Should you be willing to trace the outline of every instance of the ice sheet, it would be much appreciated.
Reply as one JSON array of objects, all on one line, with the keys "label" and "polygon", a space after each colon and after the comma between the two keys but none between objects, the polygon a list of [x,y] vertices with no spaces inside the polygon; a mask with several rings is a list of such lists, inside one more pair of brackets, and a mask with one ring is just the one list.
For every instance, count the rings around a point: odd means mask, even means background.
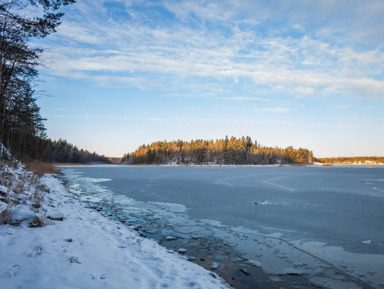
[{"label": "ice sheet", "polygon": [[382,233],[384,228],[384,196],[383,167],[366,168],[362,167],[143,167],[75,167],[63,169],[70,190],[78,198],[101,210],[105,214],[134,226],[141,226],[140,230],[165,245],[174,244],[165,240],[168,235],[176,235],[177,239],[204,246],[200,251],[216,253],[219,259],[240,257],[258,264],[269,274],[282,275],[306,275],[316,283],[335,284],[352,282],[358,287],[384,288],[384,279],[380,269],[384,267],[384,237]]}]

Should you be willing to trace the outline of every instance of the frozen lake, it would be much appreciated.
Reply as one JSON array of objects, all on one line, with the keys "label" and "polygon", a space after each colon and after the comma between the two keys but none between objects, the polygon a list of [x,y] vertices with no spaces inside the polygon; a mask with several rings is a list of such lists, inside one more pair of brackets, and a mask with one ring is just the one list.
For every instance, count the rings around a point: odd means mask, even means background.
[{"label": "frozen lake", "polygon": [[[233,264],[250,272],[261,268],[268,280],[258,282],[258,288],[272,286],[267,282],[289,282],[289,278],[298,277],[301,282],[326,288],[384,288],[384,175],[384,167],[348,167],[344,166],[324,167],[226,167],[88,166],[61,167],[69,189],[76,197],[113,218],[138,228],[147,236],[156,239],[165,246],[176,249],[181,247],[187,249],[187,254],[196,257],[196,262],[208,267],[207,260],[221,264],[218,273],[227,274]],[[244,283],[232,282],[239,287],[247,287]]]}]

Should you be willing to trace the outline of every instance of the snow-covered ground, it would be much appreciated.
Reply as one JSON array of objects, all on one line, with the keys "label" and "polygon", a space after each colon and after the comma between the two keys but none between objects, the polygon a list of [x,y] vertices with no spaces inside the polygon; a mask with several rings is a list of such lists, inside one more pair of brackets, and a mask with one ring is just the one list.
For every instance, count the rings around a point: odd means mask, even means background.
[{"label": "snow-covered ground", "polygon": [[15,169],[5,166],[0,171],[0,211],[3,219],[7,224],[0,225],[0,288],[168,288],[229,288],[227,284],[215,274],[187,261],[185,257],[162,247],[154,241],[143,238],[131,229],[105,217],[75,200],[65,189],[59,180],[50,174],[38,179],[21,168]]}]

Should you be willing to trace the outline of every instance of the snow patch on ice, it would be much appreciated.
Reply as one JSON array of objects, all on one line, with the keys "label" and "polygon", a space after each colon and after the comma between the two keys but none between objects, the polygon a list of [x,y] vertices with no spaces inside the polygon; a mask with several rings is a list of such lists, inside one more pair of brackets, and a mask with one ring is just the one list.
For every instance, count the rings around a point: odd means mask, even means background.
[{"label": "snow patch on ice", "polygon": [[248,260],[248,263],[256,267],[262,268],[262,263],[260,261],[254,260],[250,259],[252,260]]},{"label": "snow patch on ice", "polygon": [[317,277],[315,278],[310,278],[311,283],[322,288],[337,289],[363,289],[362,287],[354,283],[345,281],[346,280],[337,280],[329,278],[325,278]]},{"label": "snow patch on ice", "polygon": [[[343,269],[347,274],[370,283],[376,286],[380,284],[384,284],[384,276],[381,272],[381,270],[384,266],[384,259],[382,254],[366,254],[354,253],[347,251],[343,248],[338,246],[330,246],[326,243],[322,242],[312,241],[303,242],[298,241],[294,242],[295,246],[309,253],[314,255],[331,264]],[[370,244],[371,240],[361,241],[366,243],[364,244]],[[339,287],[342,288],[361,288],[359,287],[350,287]],[[331,286],[328,288],[340,288]],[[366,278],[370,275],[369,279]],[[349,285],[348,281],[346,285]]]},{"label": "snow patch on ice", "polygon": [[261,202],[258,204],[263,205],[271,205],[271,203],[267,200],[263,201],[265,202]]},{"label": "snow patch on ice", "polygon": [[263,183],[274,186],[281,189],[286,190],[292,193],[293,191],[294,193],[294,189],[286,186],[281,185],[276,183],[275,181],[279,179],[283,179],[287,177],[283,176],[280,176],[282,177],[276,177],[271,179],[265,180],[264,179]]},{"label": "snow patch on ice", "polygon": [[108,178],[95,178],[85,177],[87,178],[82,178],[82,180],[87,182],[94,183],[108,182],[112,180]]},{"label": "snow patch on ice", "polygon": [[278,271],[278,275],[301,275],[304,274],[300,271],[296,269],[290,268],[285,268],[279,272]]},{"label": "snow patch on ice", "polygon": [[181,204],[172,203],[158,202],[149,202],[147,203],[152,204],[166,210],[171,212],[178,213],[186,212],[187,210],[186,206]]}]

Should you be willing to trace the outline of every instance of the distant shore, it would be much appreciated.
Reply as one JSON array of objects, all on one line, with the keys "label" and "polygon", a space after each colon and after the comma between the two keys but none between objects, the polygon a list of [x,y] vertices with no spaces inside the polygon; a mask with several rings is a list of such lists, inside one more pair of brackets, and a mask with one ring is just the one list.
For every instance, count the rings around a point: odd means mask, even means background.
[{"label": "distant shore", "polygon": [[370,164],[362,163],[333,163],[331,164],[325,163],[318,166],[384,166],[384,163],[368,163]]},{"label": "distant shore", "polygon": [[245,164],[241,165],[217,164],[127,164],[93,163],[53,163],[54,167],[81,166],[91,166],[95,165],[116,166],[122,166],[145,167],[149,167],[153,166],[160,167],[160,166],[167,167],[176,167],[174,166],[183,167],[301,167],[310,166],[308,167],[314,166],[318,167],[341,166],[384,166],[384,163],[372,163],[368,164],[362,163],[320,163],[306,164],[308,165],[302,164],[248,164],[250,165]]}]

